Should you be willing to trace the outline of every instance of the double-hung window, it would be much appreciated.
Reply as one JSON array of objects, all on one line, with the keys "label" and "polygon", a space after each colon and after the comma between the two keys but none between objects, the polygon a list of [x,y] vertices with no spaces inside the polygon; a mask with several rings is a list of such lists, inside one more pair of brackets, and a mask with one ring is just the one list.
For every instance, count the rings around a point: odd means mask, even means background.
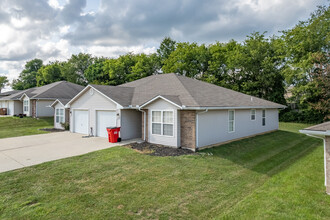
[{"label": "double-hung window", "polygon": [[262,126],[265,126],[266,124],[266,111],[264,108],[262,111]]},{"label": "double-hung window", "polygon": [[233,110],[229,110],[228,113],[228,131],[230,132],[234,132],[235,130],[235,111]]},{"label": "double-hung window", "polygon": [[172,111],[152,111],[152,134],[162,135],[167,136],[173,136],[174,131],[174,112]]},{"label": "double-hung window", "polygon": [[251,109],[251,120],[254,121],[256,120],[256,110],[255,109]]},{"label": "double-hung window", "polygon": [[29,103],[28,100],[23,100],[23,110],[24,112],[28,112],[29,107]]},{"label": "double-hung window", "polygon": [[64,109],[56,109],[56,115],[55,113],[56,117],[56,123],[64,123]]}]

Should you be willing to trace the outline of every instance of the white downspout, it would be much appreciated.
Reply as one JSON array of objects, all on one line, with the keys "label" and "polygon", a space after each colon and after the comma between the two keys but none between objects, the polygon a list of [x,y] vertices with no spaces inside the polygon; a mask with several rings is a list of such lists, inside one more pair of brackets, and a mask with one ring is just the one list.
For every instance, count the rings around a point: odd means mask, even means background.
[{"label": "white downspout", "polygon": [[208,108],[206,108],[205,111],[200,112],[198,113],[197,111],[196,116],[196,126],[195,124],[196,128],[196,148],[200,147],[198,145],[198,136],[199,138],[198,133],[199,133],[198,130],[198,115],[208,112]]},{"label": "white downspout", "polygon": [[325,186],[327,186],[327,173],[326,158],[326,140],[324,137],[324,166],[325,180]]}]

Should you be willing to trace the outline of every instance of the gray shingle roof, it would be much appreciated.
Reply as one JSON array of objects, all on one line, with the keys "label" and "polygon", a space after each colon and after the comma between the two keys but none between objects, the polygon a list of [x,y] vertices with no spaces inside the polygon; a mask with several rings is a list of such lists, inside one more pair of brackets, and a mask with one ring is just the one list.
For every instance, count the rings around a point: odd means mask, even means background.
[{"label": "gray shingle roof", "polygon": [[84,87],[76,84],[64,81],[57,81],[59,82],[52,83],[44,86],[31,88],[26,90],[23,90],[19,92],[12,95],[7,96],[0,98],[0,100],[16,100],[20,99],[23,94],[25,94],[31,99],[47,99],[51,100],[62,99],[70,99],[72,98],[80,92]]},{"label": "gray shingle roof", "polygon": [[330,131],[330,121],[326,122],[316,125],[303,129],[304,130],[319,131]]},{"label": "gray shingle roof", "polygon": [[13,91],[9,91],[1,93],[0,92],[0,97],[7,96],[20,92],[19,90],[11,90]]},{"label": "gray shingle roof", "polygon": [[116,102],[123,106],[127,106],[131,105],[131,102],[134,91],[134,88],[130,87],[120,87],[116,86],[98,85],[90,85],[93,87]]},{"label": "gray shingle roof", "polygon": [[[128,92],[132,95],[131,102],[131,106],[142,105],[158,95],[172,97],[176,97],[174,102],[189,107],[254,107],[259,108],[263,107],[272,108],[284,108],[285,106],[279,104],[255,97],[238,92],[218,86],[208,83],[171,73],[172,74],[164,74],[154,75],[112,88],[134,88],[134,93]],[[111,96],[110,92],[108,96]]]}]

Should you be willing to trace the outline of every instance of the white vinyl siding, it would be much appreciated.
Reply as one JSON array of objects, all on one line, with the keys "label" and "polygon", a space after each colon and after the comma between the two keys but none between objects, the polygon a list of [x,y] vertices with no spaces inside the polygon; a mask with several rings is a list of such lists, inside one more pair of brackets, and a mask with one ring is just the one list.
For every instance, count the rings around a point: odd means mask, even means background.
[{"label": "white vinyl siding", "polygon": [[251,109],[235,109],[235,132],[228,132],[228,110],[209,110],[208,112],[197,115],[196,126],[198,137],[196,137],[197,141],[197,147],[201,147],[214,144],[225,142],[231,140],[240,138],[278,129],[278,109],[267,109],[267,122],[265,126],[262,126],[262,109],[256,109],[256,121],[251,121],[250,119]]},{"label": "white vinyl siding", "polygon": [[251,116],[250,116],[252,121],[255,121],[256,119],[256,110],[255,109],[251,109]]},{"label": "white vinyl siding", "polygon": [[229,110],[228,113],[228,131],[230,132],[234,132],[235,130],[235,111],[233,110]]},{"label": "white vinyl siding", "polygon": [[[159,99],[149,104],[144,108],[148,110],[148,142],[152,143],[159,144],[176,147],[180,146],[180,128],[178,127],[180,123],[179,120],[178,108],[174,105],[162,99]],[[161,115],[160,126],[160,134],[155,134],[153,134],[152,127],[153,122],[152,115],[152,111],[161,112],[160,117]],[[158,133],[159,133],[159,126],[154,127],[154,133],[158,128]],[[159,116],[159,113],[156,113],[155,117]],[[159,121],[153,121],[155,123],[159,123]],[[166,113],[170,111],[172,113]],[[154,120],[157,120],[157,118],[154,118]]]},{"label": "white vinyl siding", "polygon": [[56,118],[56,123],[64,123],[65,121],[64,113],[64,109],[56,109],[56,114],[55,112],[56,116],[55,116]]},{"label": "white vinyl siding", "polygon": [[172,111],[152,111],[152,134],[168,136],[173,136],[174,118],[174,112]]},{"label": "white vinyl siding", "polygon": [[266,111],[264,108],[262,111],[262,126],[265,126],[266,124]]}]

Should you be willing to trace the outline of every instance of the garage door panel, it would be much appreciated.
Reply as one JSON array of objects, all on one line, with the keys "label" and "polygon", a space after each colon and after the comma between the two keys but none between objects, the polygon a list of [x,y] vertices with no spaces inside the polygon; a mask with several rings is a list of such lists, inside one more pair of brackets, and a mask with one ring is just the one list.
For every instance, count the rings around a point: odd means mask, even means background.
[{"label": "garage door panel", "polygon": [[74,118],[73,116],[74,124],[74,131],[75,133],[88,134],[88,127],[89,115],[87,110],[74,110]]},{"label": "garage door panel", "polygon": [[108,136],[106,128],[109,127],[115,127],[116,125],[116,112],[114,111],[96,111],[96,128],[97,126],[96,136],[102,137],[106,137]]}]

